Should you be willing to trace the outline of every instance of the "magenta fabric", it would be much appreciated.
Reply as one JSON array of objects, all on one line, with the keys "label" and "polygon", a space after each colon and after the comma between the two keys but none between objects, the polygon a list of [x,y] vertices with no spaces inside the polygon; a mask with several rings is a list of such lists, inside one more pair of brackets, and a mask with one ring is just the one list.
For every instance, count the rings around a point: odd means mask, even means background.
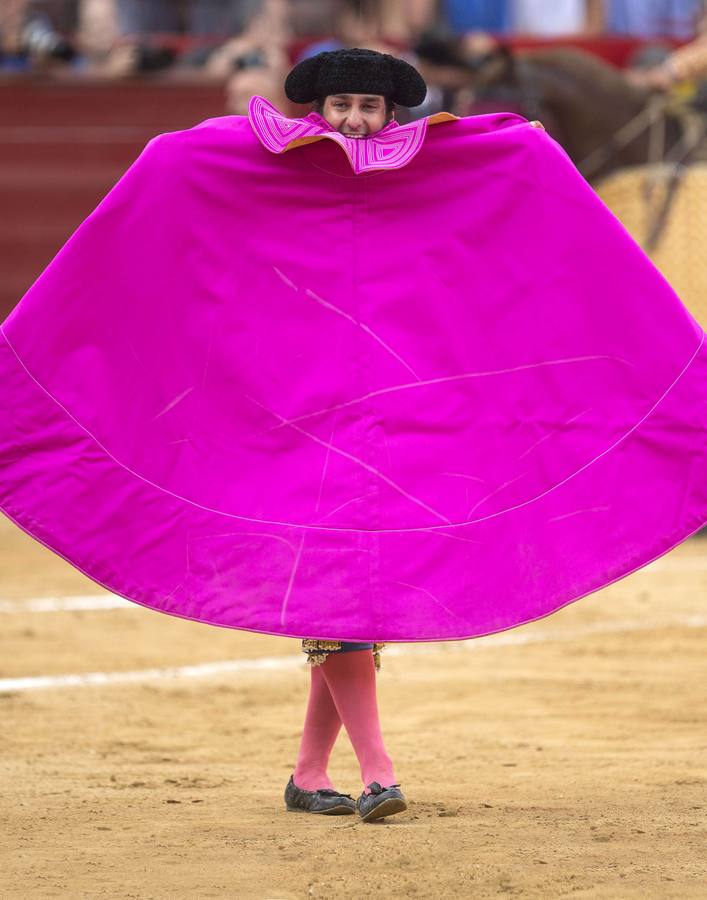
[{"label": "magenta fabric", "polygon": [[382,129],[364,139],[347,137],[332,127],[324,118],[314,111],[304,118],[291,119],[281,114],[272,103],[256,95],[249,101],[249,119],[254,131],[265,148],[274,153],[280,154],[295,146],[324,139],[337,143],[346,155],[355,174],[401,168],[409,163],[422,148],[427,129],[430,124],[459,118],[449,113],[440,113],[400,126],[392,119]]},{"label": "magenta fabric", "polygon": [[341,145],[326,138],[277,153],[264,146],[246,117],[226,117],[156,138],[58,255],[5,321],[0,338],[0,506],[19,526],[105,587],[147,607],[213,624],[289,636],[364,641],[446,640],[487,634],[536,619],[641,567],[684,540],[707,521],[707,353],[702,330],[661,275],[548,134],[516,114],[486,114],[427,126],[417,152],[396,169],[356,171]]}]

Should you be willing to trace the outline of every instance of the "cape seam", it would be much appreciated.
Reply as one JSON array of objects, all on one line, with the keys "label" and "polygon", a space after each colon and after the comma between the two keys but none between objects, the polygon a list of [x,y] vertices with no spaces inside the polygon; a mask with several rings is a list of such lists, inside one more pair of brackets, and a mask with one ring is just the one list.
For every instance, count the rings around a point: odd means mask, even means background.
[{"label": "cape seam", "polygon": [[417,533],[436,531],[444,531],[480,523],[524,507],[539,500],[553,492],[596,462],[611,451],[637,429],[656,409],[680,381],[692,364],[704,344],[706,333],[702,332],[700,342],[688,361],[672,382],[651,407],[632,427],[601,452],[565,478],[541,493],[518,504],[477,519],[449,524],[408,528],[397,528],[385,529],[372,532],[362,529],[315,525],[258,519],[215,509],[195,502],[151,481],[133,470],[119,460],[32,374],[15,349],[1,325],[0,333],[15,357],[32,381],[120,468],[139,480],[161,492],[196,508],[215,514],[253,524],[324,531],[368,534]]},{"label": "cape seam", "polygon": [[[64,560],[91,580],[108,591],[150,611],[157,611],[174,617],[209,625],[257,634],[264,634],[301,640],[308,637],[302,633],[292,634],[284,632],[250,628],[242,625],[232,625],[166,609],[148,601],[139,600],[129,596],[87,570],[32,531],[14,514],[8,508],[0,506],[0,510],[19,528],[47,549]],[[707,520],[698,525],[688,533],[678,538],[673,544],[631,569],[583,593],[571,598],[548,612],[508,625],[495,629],[461,637],[435,636],[400,639],[385,638],[386,643],[418,643],[463,641],[502,633],[547,618],[565,607],[613,584],[656,561],[707,525]],[[336,640],[359,642],[377,642],[373,639],[357,636],[336,638]],[[330,637],[319,636],[313,639],[330,641]]]}]

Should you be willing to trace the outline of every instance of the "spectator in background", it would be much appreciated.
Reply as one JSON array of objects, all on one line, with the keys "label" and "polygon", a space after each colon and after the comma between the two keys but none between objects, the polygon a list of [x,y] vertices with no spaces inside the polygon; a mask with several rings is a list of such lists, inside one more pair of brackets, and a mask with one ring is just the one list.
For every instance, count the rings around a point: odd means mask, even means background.
[{"label": "spectator in background", "polygon": [[[323,50],[344,48],[363,47],[400,58],[414,66],[416,59],[410,48],[415,45],[424,31],[436,22],[437,0],[343,0],[336,23],[335,46],[328,46],[321,43],[307,47],[296,61]],[[436,108],[429,93],[423,103],[414,108],[400,107],[397,112],[397,120],[399,124],[431,114]]]},{"label": "spectator in background", "polygon": [[667,91],[686,82],[698,82],[707,80],[707,11],[703,11],[697,23],[697,34],[695,38],[674,50],[667,50],[658,64],[642,66],[627,69],[625,73],[628,80],[634,84],[656,90]]},{"label": "spectator in background", "polygon": [[[302,37],[313,38],[312,42],[303,45],[294,59],[295,63],[322,51],[359,46],[404,57],[402,49],[414,43],[435,13],[435,0],[320,0],[316,3],[306,0],[264,0],[260,12],[254,17],[245,33],[227,42],[212,54],[205,69],[214,76],[230,76],[227,87],[227,102],[229,113],[245,114],[250,96],[255,93],[267,98],[279,109],[289,115],[299,115],[303,112],[291,104],[283,94],[284,78],[291,65],[286,51],[291,43]],[[405,109],[401,114],[403,122],[411,114]]]},{"label": "spectator in background", "polygon": [[227,83],[226,90],[226,113],[233,115],[247,115],[249,102],[252,96],[256,95],[264,97],[272,103],[281,111],[288,115],[292,106],[286,97],[283,88],[282,69],[269,67],[263,64],[245,65],[231,77]]},{"label": "spectator in background", "polygon": [[683,40],[690,40],[695,36],[698,23],[705,10],[705,0],[606,0],[607,29],[609,33],[645,38],[653,38],[668,37]]},{"label": "spectator in background", "polygon": [[[623,33],[653,41],[635,53],[624,73],[628,81],[637,86],[660,91],[667,91],[678,85],[707,78],[707,3],[702,0],[625,0],[608,0],[608,29],[614,33]],[[668,38],[686,41],[684,45],[676,49],[663,41]]]},{"label": "spectator in background", "polygon": [[210,76],[226,79],[226,110],[228,114],[247,115],[249,98],[255,94],[263,96],[285,113],[291,110],[284,93],[284,78],[291,65],[287,48],[291,39],[288,3],[284,0],[262,0],[258,9],[251,17],[242,33],[231,39],[214,51],[206,62],[205,69]]},{"label": "spectator in background", "polygon": [[342,4],[342,9],[337,21],[337,30],[345,39],[349,46],[356,45],[368,47],[369,43],[378,42],[391,48],[407,48],[417,39],[424,30],[434,23],[437,13],[435,0],[348,0]]},{"label": "spectator in background", "polygon": [[510,30],[515,33],[540,36],[585,35],[595,35],[603,33],[605,24],[605,0],[554,0],[550,3],[545,0],[510,0]]},{"label": "spectator in background", "polygon": [[0,0],[0,64],[6,68],[20,69],[32,67],[49,67],[55,64],[65,64],[73,61],[76,53],[72,40],[66,37],[76,31],[76,16],[78,0]]},{"label": "spectator in background", "polygon": [[237,115],[247,115],[249,98],[255,94],[266,98],[285,113],[289,112],[289,105],[284,94],[283,84],[285,75],[291,65],[287,49],[291,36],[288,18],[288,4],[283,0],[262,0],[257,12],[253,14],[242,33],[229,40],[211,54],[204,67],[210,76],[226,80],[226,113]]},{"label": "spectator in background", "polygon": [[0,49],[2,58],[8,60],[21,57],[23,41],[22,33],[30,0],[4,0],[0,5]]},{"label": "spectator in background", "polygon": [[180,3],[173,0],[117,0],[117,10],[122,33],[143,36],[156,33],[183,34],[211,37],[218,36],[225,37],[242,31],[247,21],[260,6],[260,0],[184,0]]},{"label": "spectator in background", "polygon": [[231,35],[240,33],[261,7],[263,0],[173,0],[115,0],[120,37],[107,62],[107,68],[111,74],[120,75],[166,67],[175,61],[176,54],[172,47],[154,43],[155,36],[182,34],[194,39],[194,43],[179,59],[184,65],[201,66],[206,62],[216,46]]},{"label": "spectator in background", "polygon": [[318,17],[312,17],[310,0],[289,0],[291,31],[296,40],[298,36],[319,38],[301,49],[294,59],[295,63],[318,52],[356,46],[395,53],[414,44],[424,30],[435,23],[437,0],[330,0],[317,6],[319,13]]},{"label": "spectator in background", "polygon": [[89,68],[97,69],[104,65],[119,36],[119,29],[117,12],[115,0],[82,0],[79,10],[78,33],[77,38],[79,47]]},{"label": "spectator in background", "polygon": [[508,0],[441,0],[439,11],[445,24],[452,33],[459,34],[474,31],[483,31],[495,33],[503,33],[508,31],[510,26],[510,6]]},{"label": "spectator in background", "polygon": [[605,0],[505,0],[440,0],[439,11],[449,30],[456,34],[483,31],[495,34],[517,33],[530,35],[549,36],[572,34],[601,34],[604,27]]}]

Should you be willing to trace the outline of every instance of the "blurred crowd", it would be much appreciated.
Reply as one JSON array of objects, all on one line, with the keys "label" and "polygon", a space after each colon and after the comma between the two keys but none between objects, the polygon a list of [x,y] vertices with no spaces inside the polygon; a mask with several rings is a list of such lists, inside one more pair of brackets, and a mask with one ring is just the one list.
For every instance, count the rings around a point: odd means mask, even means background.
[{"label": "blurred crowd", "polygon": [[431,96],[413,116],[422,115],[444,102],[449,109],[466,75],[479,70],[510,36],[524,35],[541,39],[630,37],[640,41],[641,51],[629,64],[624,76],[633,84],[663,92],[688,79],[701,79],[707,72],[707,0],[442,0],[0,0],[0,75],[4,72],[85,73],[95,77],[118,78],[159,72],[166,76],[221,80],[228,85],[229,112],[242,113],[254,92],[267,97],[283,109],[289,109],[281,90],[285,74],[294,63],[321,50],[360,45],[403,56],[421,68],[439,96]]}]

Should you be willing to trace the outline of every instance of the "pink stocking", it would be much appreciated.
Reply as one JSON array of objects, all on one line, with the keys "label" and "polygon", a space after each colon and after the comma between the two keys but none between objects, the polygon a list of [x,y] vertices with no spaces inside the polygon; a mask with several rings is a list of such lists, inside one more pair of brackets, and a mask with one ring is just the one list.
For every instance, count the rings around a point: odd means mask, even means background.
[{"label": "pink stocking", "polygon": [[320,666],[311,666],[310,691],[303,733],[293,779],[297,787],[308,791],[334,787],[327,774],[327,766],[329,758],[342,724]]},{"label": "pink stocking", "polygon": [[376,693],[376,674],[373,656],[371,650],[356,650],[329,654],[328,658],[321,666],[322,671],[340,718],[345,727],[359,762],[364,788],[375,780],[385,787],[396,783],[391,759],[386,752],[380,726]]}]

